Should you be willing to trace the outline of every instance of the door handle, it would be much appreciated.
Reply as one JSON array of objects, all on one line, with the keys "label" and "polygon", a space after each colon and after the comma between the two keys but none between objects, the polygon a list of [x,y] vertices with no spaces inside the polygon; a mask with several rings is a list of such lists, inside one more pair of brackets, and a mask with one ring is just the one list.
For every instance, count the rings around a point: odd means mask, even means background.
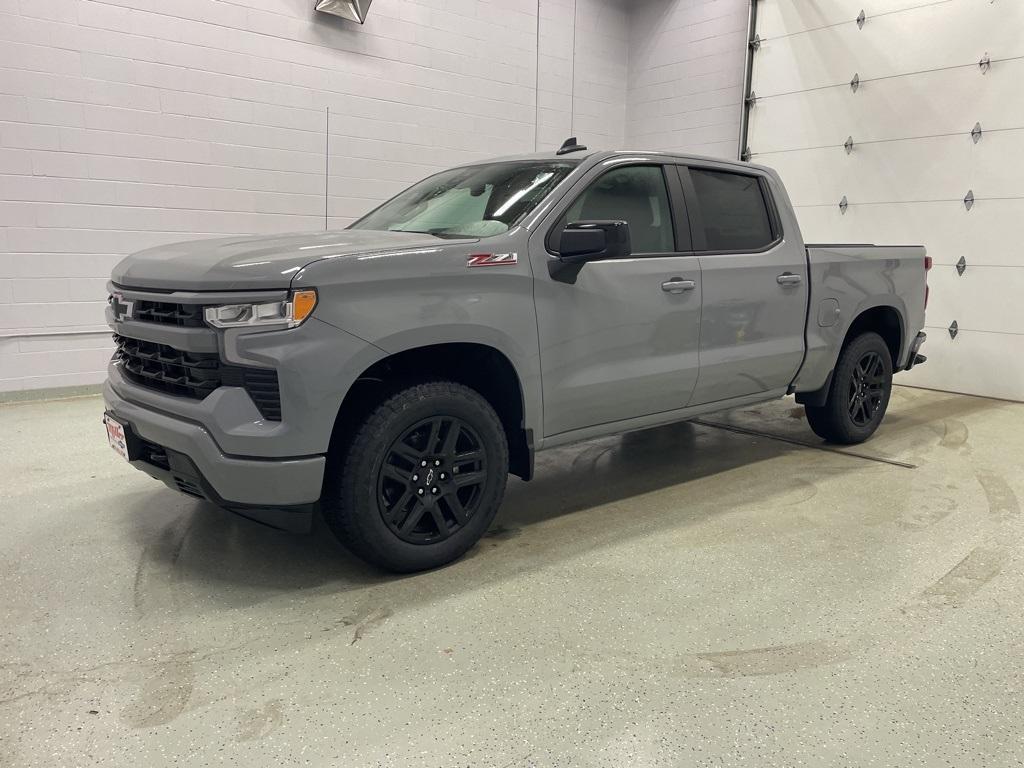
[{"label": "door handle", "polygon": [[660,285],[663,291],[674,294],[680,294],[687,291],[694,290],[696,286],[696,282],[692,280],[686,280],[679,278],[674,278],[664,282]]},{"label": "door handle", "polygon": [[802,276],[788,272],[786,272],[777,276],[777,283],[781,285],[798,285],[802,283]]}]

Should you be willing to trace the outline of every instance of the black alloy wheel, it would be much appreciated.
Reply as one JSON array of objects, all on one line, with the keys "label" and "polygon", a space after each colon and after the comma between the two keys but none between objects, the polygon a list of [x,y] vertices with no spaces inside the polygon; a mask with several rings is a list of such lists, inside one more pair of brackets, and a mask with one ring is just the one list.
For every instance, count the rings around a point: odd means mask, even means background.
[{"label": "black alloy wheel", "polygon": [[852,423],[862,428],[870,423],[875,413],[881,405],[885,392],[886,371],[881,355],[875,351],[869,351],[856,362],[849,385],[849,412]]},{"label": "black alloy wheel", "polygon": [[343,545],[364,559],[389,570],[406,573],[437,567],[456,560],[472,548],[493,522],[505,491],[510,450],[502,421],[489,401],[476,391],[460,383],[441,379],[408,384],[366,407],[358,424],[344,441],[338,440],[329,454],[321,505],[326,522]]},{"label": "black alloy wheel", "polygon": [[884,417],[891,393],[893,369],[893,355],[885,341],[876,332],[864,332],[846,342],[841,350],[832,374],[825,402],[821,405],[804,405],[809,425],[816,434],[827,441],[840,444],[853,444],[863,442],[875,432]]},{"label": "black alloy wheel", "polygon": [[454,416],[435,416],[419,422],[392,443],[378,473],[377,484],[381,514],[385,522],[400,539],[415,544],[429,544],[447,538],[462,528],[478,510],[486,477],[486,455],[482,441],[470,425]]}]

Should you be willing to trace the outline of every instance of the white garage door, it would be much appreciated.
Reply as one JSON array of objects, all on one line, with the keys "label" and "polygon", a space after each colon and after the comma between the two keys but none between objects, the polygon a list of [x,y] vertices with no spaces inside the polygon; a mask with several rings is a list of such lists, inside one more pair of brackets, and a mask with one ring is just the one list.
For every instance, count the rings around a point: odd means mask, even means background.
[{"label": "white garage door", "polygon": [[[865,0],[855,5],[847,0],[759,0],[756,29],[760,42],[754,53],[748,145],[753,161],[778,168],[795,205],[807,242],[923,243],[934,260],[927,320],[929,363],[901,378],[901,383],[1024,401],[1024,126],[1024,2],[1013,0]],[[955,339],[948,331],[955,321]]]}]

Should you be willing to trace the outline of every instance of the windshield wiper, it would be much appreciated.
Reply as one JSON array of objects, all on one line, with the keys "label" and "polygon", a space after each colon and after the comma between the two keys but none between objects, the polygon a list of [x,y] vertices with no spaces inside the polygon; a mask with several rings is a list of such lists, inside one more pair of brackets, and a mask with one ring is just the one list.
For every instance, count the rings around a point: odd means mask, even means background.
[{"label": "windshield wiper", "polygon": [[426,234],[443,239],[458,239],[466,237],[465,235],[446,233],[443,229],[433,230],[419,230],[397,229],[392,229],[388,231],[408,233]]}]

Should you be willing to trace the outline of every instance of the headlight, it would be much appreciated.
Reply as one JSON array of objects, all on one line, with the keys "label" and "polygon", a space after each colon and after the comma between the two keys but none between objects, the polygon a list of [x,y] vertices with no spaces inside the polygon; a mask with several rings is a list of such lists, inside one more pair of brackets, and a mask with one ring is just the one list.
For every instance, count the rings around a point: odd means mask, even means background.
[{"label": "headlight", "polygon": [[315,308],[317,301],[317,293],[312,288],[293,292],[288,300],[278,302],[222,305],[207,307],[204,312],[206,322],[210,325],[219,328],[274,326],[296,327],[306,320]]}]

